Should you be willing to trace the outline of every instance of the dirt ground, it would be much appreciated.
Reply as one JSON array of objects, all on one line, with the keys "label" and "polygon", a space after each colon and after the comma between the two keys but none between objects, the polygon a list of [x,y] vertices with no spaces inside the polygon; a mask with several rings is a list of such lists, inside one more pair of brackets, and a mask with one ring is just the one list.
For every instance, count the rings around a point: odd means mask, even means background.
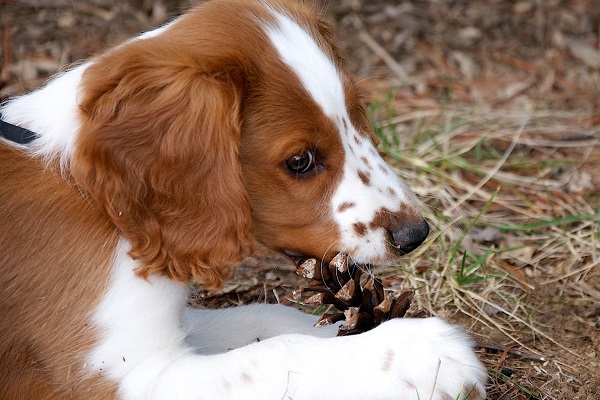
[{"label": "dirt ground", "polygon": [[[525,140],[515,147],[515,154],[525,157],[539,157],[540,163],[530,170],[531,177],[551,178],[564,183],[553,195],[552,205],[568,208],[578,201],[600,214],[600,10],[599,0],[486,0],[482,1],[394,0],[328,0],[321,4],[335,27],[350,69],[355,72],[366,101],[370,104],[386,98],[395,116],[423,115],[445,107],[473,111],[484,118],[529,110],[536,115],[551,115],[561,121],[525,139],[561,141],[561,148],[549,146],[533,152]],[[432,313],[448,318],[466,328],[478,342],[478,353],[490,371],[489,398],[494,399],[600,399],[600,222],[597,218],[586,226],[593,231],[585,251],[578,253],[578,265],[562,267],[562,256],[541,255],[548,248],[534,250],[525,263],[504,263],[511,276],[522,283],[519,293],[531,314],[525,325],[508,335],[496,327],[510,324],[511,314],[495,316],[499,324],[486,323],[452,302],[427,303]],[[172,18],[196,2],[191,0],[82,1],[60,0],[0,0],[0,100],[35,88],[64,67]],[[287,260],[267,252],[259,252],[262,256],[248,260],[237,269],[234,279],[220,292],[207,292],[196,286],[189,301],[196,306],[229,306],[261,301],[295,304],[291,293],[304,283]],[[551,157],[578,161],[569,168],[541,166],[542,157],[551,153]],[[405,285],[404,276],[384,272],[386,286]],[[479,296],[503,295],[481,291]]]}]

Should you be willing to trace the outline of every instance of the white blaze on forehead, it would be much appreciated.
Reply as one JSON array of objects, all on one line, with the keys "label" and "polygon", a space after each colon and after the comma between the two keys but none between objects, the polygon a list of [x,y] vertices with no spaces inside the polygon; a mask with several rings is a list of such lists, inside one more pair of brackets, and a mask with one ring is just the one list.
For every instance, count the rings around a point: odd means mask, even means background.
[{"label": "white blaze on forehead", "polygon": [[388,233],[376,227],[369,226],[377,214],[383,210],[398,212],[403,204],[414,208],[416,202],[411,192],[380,156],[369,139],[359,133],[350,120],[346,106],[345,95],[340,74],[333,62],[306,30],[288,16],[272,8],[270,9],[276,20],[276,26],[269,25],[265,26],[266,33],[282,60],[295,74],[308,93],[322,110],[337,126],[345,152],[343,176],[332,198],[331,209],[333,218],[339,224],[342,248],[337,250],[348,252],[357,262],[384,262],[387,258],[387,248]]},{"label": "white blaze on forehead", "polygon": [[298,77],[304,87],[322,109],[326,115],[334,119],[339,116],[346,116],[345,98],[343,88],[339,74],[331,59],[327,56],[310,35],[294,21],[289,17],[271,8],[271,11],[277,20],[277,26],[269,26],[265,27],[267,35],[282,59]]}]

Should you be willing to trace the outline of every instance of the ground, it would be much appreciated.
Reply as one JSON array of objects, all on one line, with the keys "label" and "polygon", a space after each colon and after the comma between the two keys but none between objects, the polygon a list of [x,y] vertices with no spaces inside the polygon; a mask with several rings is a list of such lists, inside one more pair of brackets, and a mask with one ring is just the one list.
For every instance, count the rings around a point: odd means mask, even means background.
[{"label": "ground", "polygon": [[[463,326],[478,342],[478,354],[490,370],[489,398],[495,399],[600,399],[600,62],[600,2],[596,0],[558,1],[459,0],[447,1],[340,0],[323,2],[351,70],[355,73],[381,140],[380,149],[424,203],[424,212],[433,229],[429,241],[399,264],[375,269],[391,293],[415,288],[414,308],[423,308]],[[36,88],[59,69],[163,22],[192,5],[186,0],[91,1],[47,0],[0,0],[0,100]],[[276,255],[259,250],[260,257],[247,260],[236,271],[234,279],[221,291],[209,293],[196,285],[189,302],[198,307],[238,305],[256,301],[279,302],[311,310],[293,299],[292,292],[307,283],[296,275],[293,265]]]}]

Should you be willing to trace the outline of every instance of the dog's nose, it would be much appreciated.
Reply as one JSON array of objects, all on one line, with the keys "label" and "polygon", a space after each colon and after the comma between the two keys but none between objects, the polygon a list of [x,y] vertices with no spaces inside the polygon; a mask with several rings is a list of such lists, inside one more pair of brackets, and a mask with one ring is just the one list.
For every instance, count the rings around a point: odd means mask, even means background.
[{"label": "dog's nose", "polygon": [[402,255],[408,254],[419,246],[427,238],[429,231],[429,227],[427,223],[423,218],[418,224],[403,224],[397,229],[391,232],[393,243],[399,253]]}]

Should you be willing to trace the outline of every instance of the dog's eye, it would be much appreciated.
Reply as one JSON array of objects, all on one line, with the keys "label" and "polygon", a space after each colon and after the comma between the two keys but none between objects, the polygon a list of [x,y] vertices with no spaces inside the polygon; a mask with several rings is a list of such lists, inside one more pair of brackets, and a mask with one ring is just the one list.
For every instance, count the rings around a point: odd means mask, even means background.
[{"label": "dog's eye", "polygon": [[311,151],[307,151],[307,152],[290,157],[286,162],[286,166],[288,170],[294,174],[306,174],[311,172],[315,169],[316,165],[314,153]]}]

